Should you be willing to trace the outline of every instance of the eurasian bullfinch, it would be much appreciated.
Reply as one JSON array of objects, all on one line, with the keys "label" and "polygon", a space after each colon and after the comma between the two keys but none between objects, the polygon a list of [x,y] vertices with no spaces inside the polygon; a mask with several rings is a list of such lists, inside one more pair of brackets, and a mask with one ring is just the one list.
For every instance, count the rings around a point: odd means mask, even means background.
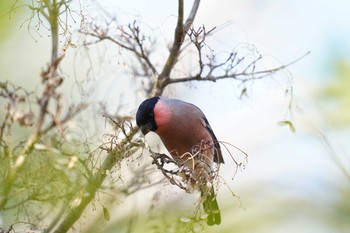
[{"label": "eurasian bullfinch", "polygon": [[221,224],[221,217],[214,190],[212,183],[215,176],[213,166],[213,162],[218,163],[224,163],[219,143],[208,121],[202,111],[194,105],[180,100],[156,96],[142,102],[138,109],[136,116],[136,122],[144,135],[151,131],[155,132],[160,138],[167,149],[179,166],[184,166],[191,170],[193,179],[191,184],[194,188],[199,190],[203,199],[203,206],[205,211],[208,215],[207,220],[208,225]]}]

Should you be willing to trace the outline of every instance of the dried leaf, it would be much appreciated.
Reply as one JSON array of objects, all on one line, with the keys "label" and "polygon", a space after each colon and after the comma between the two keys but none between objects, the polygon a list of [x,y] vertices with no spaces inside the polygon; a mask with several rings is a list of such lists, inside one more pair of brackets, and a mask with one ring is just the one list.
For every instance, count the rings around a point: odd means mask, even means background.
[{"label": "dried leaf", "polygon": [[241,91],[241,93],[239,98],[242,99],[246,97],[248,97],[247,89],[245,86]]},{"label": "dried leaf", "polygon": [[283,126],[289,126],[290,131],[294,133],[296,132],[296,130],[292,122],[287,120],[285,121],[281,121],[277,122],[277,125],[282,127]]}]

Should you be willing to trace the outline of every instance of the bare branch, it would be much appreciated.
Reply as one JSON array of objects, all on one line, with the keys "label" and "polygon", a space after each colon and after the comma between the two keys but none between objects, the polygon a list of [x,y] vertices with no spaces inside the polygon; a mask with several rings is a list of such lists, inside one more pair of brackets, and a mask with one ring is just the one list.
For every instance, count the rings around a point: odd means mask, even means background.
[{"label": "bare branch", "polygon": [[97,41],[84,43],[85,45],[89,45],[97,43],[106,40],[111,42],[122,48],[127,50],[133,53],[140,64],[145,74],[144,76],[149,76],[154,77],[158,76],[158,72],[156,68],[153,64],[150,59],[151,51],[150,49],[145,47],[144,42],[147,38],[141,33],[140,29],[135,20],[133,23],[128,25],[126,29],[122,26],[118,26],[117,30],[118,34],[117,36],[113,36],[109,35],[108,27],[103,30],[99,26],[91,25],[91,31],[81,31],[82,34],[93,37],[98,39]]},{"label": "bare branch", "polygon": [[184,0],[178,0],[178,17],[174,35],[174,40],[170,49],[170,52],[166,61],[159,74],[156,67],[152,62],[150,58],[151,52],[144,44],[145,36],[141,34],[139,26],[134,22],[126,27],[118,26],[117,29],[118,34],[114,36],[110,35],[109,27],[111,23],[107,23],[107,26],[104,30],[101,26],[92,25],[90,31],[81,31],[81,33],[97,39],[97,40],[90,42],[86,42],[85,45],[89,45],[98,43],[102,41],[107,40],[133,53],[138,61],[140,67],[132,66],[133,71],[136,76],[145,77],[149,81],[149,86],[146,90],[147,95],[160,95],[168,84],[167,80],[170,79],[170,74],[178,59],[184,39],[193,22],[199,7],[200,0],[195,0],[189,14],[184,24]]},{"label": "bare branch", "polygon": [[179,0],[178,3],[179,4],[178,9],[178,18],[176,27],[175,32],[173,44],[171,48],[170,53],[167,59],[162,71],[159,76],[157,81],[160,83],[169,78],[169,75],[172,69],[175,64],[183,41],[184,35],[183,25],[184,15],[184,4],[183,0]]},{"label": "bare branch", "polygon": [[188,34],[191,42],[196,49],[198,56],[198,70],[196,74],[181,78],[169,78],[164,85],[166,86],[170,84],[194,81],[210,81],[215,82],[224,79],[231,79],[239,81],[243,83],[250,81],[258,80],[264,78],[284,69],[300,60],[309,54],[309,52],[289,63],[285,65],[281,65],[270,69],[262,69],[257,71],[256,68],[263,57],[261,54],[256,51],[251,55],[244,55],[239,57],[237,51],[229,54],[222,62],[218,62],[215,54],[207,55],[203,55],[203,49],[206,45],[206,37],[210,35],[214,30],[215,28],[207,31],[204,26],[196,30],[192,28]]},{"label": "bare branch", "polygon": [[192,26],[196,15],[200,4],[200,0],[195,0],[192,7],[191,11],[184,25],[184,34],[186,34]]},{"label": "bare branch", "polygon": [[170,52],[162,71],[154,84],[153,91],[151,94],[152,96],[157,95],[161,95],[164,89],[168,84],[168,79],[170,79],[170,74],[178,59],[179,54],[186,34],[193,22],[199,6],[200,0],[195,0],[192,6],[192,9],[186,21],[185,25],[183,25],[184,15],[184,9],[183,0],[179,0],[178,14],[178,18],[177,25],[175,30],[174,41],[172,46]]}]

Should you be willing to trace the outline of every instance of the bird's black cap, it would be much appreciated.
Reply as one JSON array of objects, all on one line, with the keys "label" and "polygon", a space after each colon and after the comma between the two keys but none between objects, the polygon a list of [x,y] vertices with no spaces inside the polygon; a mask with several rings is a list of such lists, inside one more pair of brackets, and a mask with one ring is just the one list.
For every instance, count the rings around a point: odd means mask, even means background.
[{"label": "bird's black cap", "polygon": [[154,108],[156,104],[160,98],[157,96],[145,100],[141,103],[138,109],[136,116],[136,122],[137,124],[140,128],[143,134],[145,135],[150,131],[155,131],[157,130],[157,126],[154,117]]}]

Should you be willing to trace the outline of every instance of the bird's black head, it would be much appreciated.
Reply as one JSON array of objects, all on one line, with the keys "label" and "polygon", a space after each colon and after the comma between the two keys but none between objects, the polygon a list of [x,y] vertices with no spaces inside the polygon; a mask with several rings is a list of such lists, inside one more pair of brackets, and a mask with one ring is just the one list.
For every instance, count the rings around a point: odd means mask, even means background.
[{"label": "bird's black head", "polygon": [[143,134],[145,135],[150,131],[155,131],[157,130],[157,126],[154,117],[154,108],[159,99],[159,97],[153,97],[142,102],[138,109],[136,116],[136,122],[137,124],[140,128]]}]

